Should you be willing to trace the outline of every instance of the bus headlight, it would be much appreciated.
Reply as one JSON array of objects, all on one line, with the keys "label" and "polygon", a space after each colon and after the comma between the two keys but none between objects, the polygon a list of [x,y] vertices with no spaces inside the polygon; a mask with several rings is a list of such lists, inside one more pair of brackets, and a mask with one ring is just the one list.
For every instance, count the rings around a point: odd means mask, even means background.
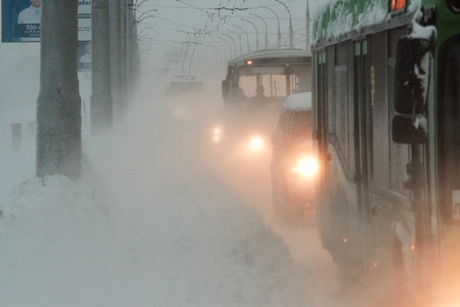
[{"label": "bus headlight", "polygon": [[297,162],[292,169],[292,172],[306,178],[310,178],[314,176],[318,173],[319,169],[319,164],[317,160],[313,157],[301,157]]}]

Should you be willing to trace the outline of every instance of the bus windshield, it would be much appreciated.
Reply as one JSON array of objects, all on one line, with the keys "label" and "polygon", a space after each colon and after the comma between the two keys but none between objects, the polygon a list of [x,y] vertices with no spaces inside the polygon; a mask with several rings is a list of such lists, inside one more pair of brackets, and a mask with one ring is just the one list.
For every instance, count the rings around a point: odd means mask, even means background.
[{"label": "bus windshield", "polygon": [[286,97],[293,93],[304,92],[311,91],[311,58],[305,50],[297,49],[274,49],[272,50],[264,50],[242,55],[229,61],[226,79],[222,83],[222,92],[225,103],[235,103],[247,101],[253,99],[261,99],[264,101],[263,105],[267,102],[282,103]]},{"label": "bus windshield", "polygon": [[310,85],[307,79],[309,80],[310,72],[310,68],[306,65],[296,65],[284,66],[279,65],[275,66],[243,66],[238,69],[238,86],[242,91],[245,97],[254,97],[257,93],[258,84],[264,86],[264,95],[269,98],[276,98],[285,99],[290,93],[297,92],[310,91]]}]

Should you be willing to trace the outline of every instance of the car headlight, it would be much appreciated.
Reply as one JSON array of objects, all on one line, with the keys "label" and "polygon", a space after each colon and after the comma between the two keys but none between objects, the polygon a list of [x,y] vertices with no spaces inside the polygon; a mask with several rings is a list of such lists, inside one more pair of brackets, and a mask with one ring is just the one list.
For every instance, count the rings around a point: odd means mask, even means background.
[{"label": "car headlight", "polygon": [[297,162],[292,169],[292,172],[299,175],[303,177],[309,178],[314,176],[318,173],[319,169],[319,164],[317,160],[313,157],[301,157]]},{"label": "car headlight", "polygon": [[216,143],[221,141],[222,137],[222,128],[218,127],[214,127],[213,130],[213,138],[212,138],[215,143],[216,141]]},{"label": "car headlight", "polygon": [[251,150],[255,151],[259,151],[263,149],[264,145],[264,142],[262,138],[258,136],[251,137],[249,145]]}]

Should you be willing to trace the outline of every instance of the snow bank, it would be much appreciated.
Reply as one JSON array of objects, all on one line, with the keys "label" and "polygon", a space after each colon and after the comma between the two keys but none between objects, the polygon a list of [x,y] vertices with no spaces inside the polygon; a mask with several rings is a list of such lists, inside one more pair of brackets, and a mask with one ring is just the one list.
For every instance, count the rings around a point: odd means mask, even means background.
[{"label": "snow bank", "polygon": [[[287,247],[281,238],[265,225],[260,213],[253,210],[221,182],[203,170],[200,164],[193,159],[197,154],[192,147],[198,143],[186,132],[191,130],[188,123],[178,121],[172,116],[166,116],[163,109],[152,112],[150,100],[145,99],[145,106],[131,117],[110,141],[105,142],[101,139],[85,144],[94,167],[86,161],[82,179],[78,183],[58,175],[37,179],[30,179],[10,190],[0,190],[0,306],[124,307],[129,306],[234,306],[305,306],[304,289],[305,277],[298,274]],[[20,166],[20,156],[10,156],[10,165]],[[8,174],[2,172],[4,181],[8,181]]]},{"label": "snow bank", "polygon": [[228,191],[217,185],[204,181],[192,187],[184,182],[176,187],[165,187],[160,191],[153,191],[150,209],[144,207],[137,213],[137,203],[117,205],[132,208],[130,213],[106,203],[97,182],[87,178],[77,183],[57,175],[45,178],[29,180],[15,190],[8,205],[2,204],[3,215],[0,220],[0,285],[0,302],[2,306],[252,306],[299,306],[302,301],[301,293],[302,277],[297,274],[287,248],[281,239],[265,226],[260,216]]}]

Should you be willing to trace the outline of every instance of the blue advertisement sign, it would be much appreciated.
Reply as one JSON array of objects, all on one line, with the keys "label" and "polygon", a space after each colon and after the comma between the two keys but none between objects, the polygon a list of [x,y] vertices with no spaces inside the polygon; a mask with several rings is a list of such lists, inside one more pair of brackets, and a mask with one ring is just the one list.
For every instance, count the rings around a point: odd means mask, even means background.
[{"label": "blue advertisement sign", "polygon": [[[42,0],[2,0],[2,42],[40,42],[41,20],[41,5]],[[78,31],[79,41],[87,41],[91,39],[91,0],[80,0],[78,3]]]}]

